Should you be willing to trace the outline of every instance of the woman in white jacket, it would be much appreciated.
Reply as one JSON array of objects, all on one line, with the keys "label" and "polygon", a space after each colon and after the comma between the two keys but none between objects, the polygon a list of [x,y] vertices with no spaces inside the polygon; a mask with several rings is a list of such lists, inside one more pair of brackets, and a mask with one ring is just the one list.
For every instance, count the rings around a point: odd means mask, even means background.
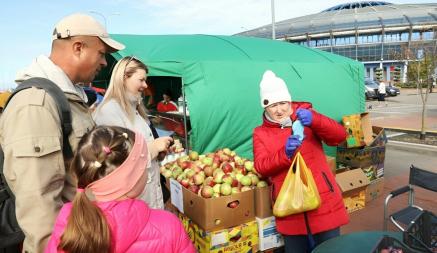
[{"label": "woman in white jacket", "polygon": [[142,133],[147,142],[149,151],[151,157],[148,172],[148,180],[144,190],[139,198],[144,200],[151,208],[159,209],[163,209],[164,205],[160,181],[159,165],[157,159],[158,153],[162,151],[167,151],[172,141],[172,137],[162,137],[154,139],[149,123],[145,107],[142,101],[141,95],[147,87],[146,81],[148,70],[146,65],[139,60],[133,57],[125,57],[116,64],[113,71],[108,89],[101,103],[94,112],[93,117],[97,125],[112,125],[124,127]]}]

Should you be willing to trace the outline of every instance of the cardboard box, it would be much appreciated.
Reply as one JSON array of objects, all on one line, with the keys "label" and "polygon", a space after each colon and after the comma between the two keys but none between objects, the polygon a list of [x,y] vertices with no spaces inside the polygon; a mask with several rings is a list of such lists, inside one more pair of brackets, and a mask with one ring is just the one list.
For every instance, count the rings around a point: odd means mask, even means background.
[{"label": "cardboard box", "polygon": [[384,164],[385,154],[385,149],[386,137],[384,129],[377,127],[373,127],[373,131],[376,136],[373,142],[368,146],[360,148],[349,148],[343,145],[337,147],[337,163],[343,165],[357,168],[361,168],[369,166],[376,164]]},{"label": "cardboard box", "polygon": [[282,235],[277,232],[276,227],[275,217],[271,215],[271,217],[264,218],[260,218],[256,217],[257,225],[258,223],[259,241],[259,250],[263,251],[266,250],[279,247],[285,244]]},{"label": "cardboard box", "polygon": [[258,186],[255,190],[255,216],[260,218],[264,218],[268,217],[273,216],[272,206],[271,193],[271,186],[267,186],[269,187],[264,187],[258,188]]},{"label": "cardboard box", "polygon": [[355,114],[343,116],[342,119],[343,124],[348,134],[346,141],[346,146],[350,148],[351,147],[359,147],[363,146],[368,145],[373,141],[371,124],[370,119],[370,115],[367,113],[363,113],[359,114]]},{"label": "cardboard box", "polygon": [[384,178],[379,178],[369,183],[366,189],[366,199],[365,197],[366,202],[369,202],[383,195],[384,189]]},{"label": "cardboard box", "polygon": [[329,167],[335,176],[337,168],[336,163],[336,159],[335,157],[327,156],[326,155],[327,162],[329,166]]},{"label": "cardboard box", "polygon": [[258,228],[255,220],[231,228],[210,232],[206,232],[194,223],[191,223],[195,233],[195,247],[199,253],[250,253],[258,251],[258,244],[259,240],[258,235]]},{"label": "cardboard box", "polygon": [[367,177],[371,182],[379,178],[383,177],[384,164],[375,164],[365,167],[361,168]]},{"label": "cardboard box", "polygon": [[361,209],[365,207],[365,197],[366,189],[370,182],[367,177],[361,169],[354,169],[340,173],[336,175],[336,180],[342,192],[344,203],[348,212],[350,213],[357,210]]},{"label": "cardboard box", "polygon": [[[255,216],[254,197],[254,190],[247,191],[227,196],[222,196],[218,198],[204,198],[183,187],[175,180],[171,178],[170,183],[171,198],[172,204],[176,206],[179,210],[205,231],[215,231],[219,229],[223,229],[233,227],[248,221],[254,220]],[[238,205],[234,208],[230,207],[229,203],[237,201]]]},{"label": "cardboard box", "polygon": [[182,224],[188,236],[193,243],[194,245],[195,241],[195,233],[194,228],[192,224],[192,222],[188,217],[181,213],[178,213],[178,217]]}]

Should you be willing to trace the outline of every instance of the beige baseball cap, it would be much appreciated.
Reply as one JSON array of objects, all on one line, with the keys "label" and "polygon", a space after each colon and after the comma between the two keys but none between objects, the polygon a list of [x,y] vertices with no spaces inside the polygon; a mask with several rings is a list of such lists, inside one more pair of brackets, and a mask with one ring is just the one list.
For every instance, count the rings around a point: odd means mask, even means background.
[{"label": "beige baseball cap", "polygon": [[53,31],[52,40],[61,39],[67,38],[75,36],[95,36],[100,38],[104,43],[115,51],[122,50],[126,47],[124,45],[110,38],[105,28],[97,21],[92,17],[85,14],[77,13],[65,17],[57,23]]}]

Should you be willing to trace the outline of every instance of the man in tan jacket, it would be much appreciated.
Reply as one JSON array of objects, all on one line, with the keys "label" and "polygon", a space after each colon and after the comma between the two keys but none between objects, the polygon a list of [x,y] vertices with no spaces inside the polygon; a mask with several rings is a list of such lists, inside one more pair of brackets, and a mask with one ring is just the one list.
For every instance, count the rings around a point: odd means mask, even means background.
[{"label": "man in tan jacket", "polygon": [[[30,88],[17,93],[9,103],[0,120],[0,141],[5,155],[4,164],[4,174],[8,183],[16,198],[16,214],[18,222],[25,235],[23,252],[43,252],[44,248],[51,233],[55,219],[63,203],[72,199],[75,193],[75,182],[67,170],[69,161],[64,160],[62,153],[62,135],[60,119],[54,99],[42,89]],[[58,85],[64,92],[68,99],[71,109],[73,130],[69,137],[70,144],[74,152],[80,138],[95,125],[86,104],[86,94],[78,84],[91,82],[100,70],[106,66],[105,54],[124,49],[123,45],[111,39],[103,26],[90,16],[81,14],[73,14],[62,19],[53,30],[51,57],[40,56],[27,68],[17,74],[17,84],[31,77],[41,77],[49,79]]]}]

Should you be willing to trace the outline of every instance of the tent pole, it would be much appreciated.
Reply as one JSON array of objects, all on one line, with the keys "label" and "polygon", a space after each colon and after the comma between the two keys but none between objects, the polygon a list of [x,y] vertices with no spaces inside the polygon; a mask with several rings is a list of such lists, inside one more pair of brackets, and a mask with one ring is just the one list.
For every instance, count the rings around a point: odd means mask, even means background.
[{"label": "tent pole", "polygon": [[188,137],[187,124],[187,118],[186,111],[187,113],[186,106],[186,102],[184,90],[183,83],[182,84],[182,88],[181,86],[182,91],[183,105],[183,112],[184,128],[185,142],[186,152],[187,150],[186,154],[188,154],[188,152],[190,149]]}]

